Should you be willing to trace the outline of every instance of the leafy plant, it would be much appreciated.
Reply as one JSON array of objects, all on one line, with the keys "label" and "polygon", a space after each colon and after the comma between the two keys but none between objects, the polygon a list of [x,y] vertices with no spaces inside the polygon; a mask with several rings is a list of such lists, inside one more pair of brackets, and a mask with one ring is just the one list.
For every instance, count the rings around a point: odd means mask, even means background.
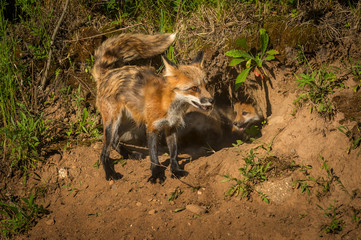
[{"label": "leafy plant", "polygon": [[309,179],[304,179],[296,180],[293,182],[293,186],[296,186],[297,190],[299,188],[301,189],[301,193],[307,192],[309,196],[310,194],[310,188],[311,190],[312,186],[310,186],[308,182],[310,180],[314,180],[310,177],[307,178]]},{"label": "leafy plant", "polygon": [[304,73],[299,75],[295,75],[298,83],[298,87],[302,89],[307,89],[307,91],[303,93],[294,101],[296,106],[302,101],[311,101],[311,106],[310,111],[316,110],[318,112],[322,114],[327,114],[330,116],[332,116],[334,112],[334,108],[332,103],[328,96],[333,93],[336,88],[344,88],[345,86],[340,79],[337,78],[337,74],[341,71],[336,67],[325,67],[318,70],[313,71],[310,73]]},{"label": "leafy plant", "polygon": [[[355,134],[350,131],[346,126],[340,126],[336,128],[348,137],[351,142],[350,146],[349,146],[346,151],[349,155],[352,149],[353,150],[359,147],[361,143],[361,137],[357,135],[361,135],[361,131],[358,125],[357,127],[356,125],[356,129],[359,134]],[[360,150],[357,155],[358,157],[361,153],[361,150]]]},{"label": "leafy plant", "polygon": [[229,66],[234,66],[244,62],[246,62],[246,68],[238,75],[236,79],[235,85],[236,91],[246,79],[251,69],[253,69],[255,75],[262,77],[268,77],[265,70],[263,66],[265,61],[270,61],[276,58],[273,56],[279,53],[274,49],[266,51],[268,47],[269,37],[265,29],[261,28],[259,32],[260,32],[261,50],[254,55],[247,44],[246,39],[242,38],[236,40],[236,45],[245,50],[237,50],[239,49],[231,50],[226,52],[225,55],[234,58],[230,61]]},{"label": "leafy plant", "polygon": [[[244,167],[240,168],[239,171],[241,175],[240,179],[233,177],[229,175],[221,175],[226,178],[221,181],[225,182],[232,181],[236,183],[225,193],[229,196],[236,196],[240,195],[242,197],[240,198],[247,197],[247,199],[254,190],[254,185],[267,180],[266,173],[269,169],[271,161],[265,163],[264,159],[260,159],[254,151],[254,149],[251,149],[249,155],[243,158],[244,163],[245,163]],[[268,201],[267,197],[263,194],[257,191],[256,191],[266,203]]]},{"label": "leafy plant", "polygon": [[354,85],[353,91],[356,92],[361,88],[361,65],[360,61],[354,62],[354,61],[350,56],[349,58],[350,66],[349,68],[354,77],[354,80],[359,83],[355,86]]},{"label": "leafy plant", "polygon": [[172,194],[168,197],[168,201],[173,201],[179,197],[183,192],[178,186],[175,191],[171,193]]},{"label": "leafy plant", "polygon": [[1,233],[4,238],[10,238],[20,233],[26,232],[33,224],[37,219],[48,213],[48,210],[41,205],[35,204],[35,197],[33,193],[31,193],[29,198],[21,198],[21,201],[17,201],[14,198],[6,199],[2,196],[0,200],[0,215]]},{"label": "leafy plant", "polygon": [[94,138],[98,137],[100,134],[98,129],[96,126],[96,115],[89,115],[89,113],[87,107],[83,106],[85,101],[84,97],[82,97],[81,89],[81,85],[79,85],[77,92],[74,96],[73,100],[75,104],[76,118],[76,124],[75,122],[76,128],[69,135],[74,132],[76,136],[82,133],[85,133]]},{"label": "leafy plant", "polygon": [[307,171],[308,167],[306,165],[306,168],[302,167],[301,168],[301,169],[307,177],[304,179],[295,180],[292,185],[297,187],[301,189],[301,193],[307,192],[309,196],[311,192],[311,188],[315,188],[317,185],[318,187],[317,189],[316,187],[317,195],[318,199],[319,198],[331,191],[331,184],[335,182],[340,186],[341,190],[345,191],[348,195],[349,194],[344,186],[338,176],[336,176],[333,170],[328,164],[326,160],[325,160],[323,156],[319,155],[319,157],[322,161],[321,170],[325,170],[327,174],[325,178],[324,176],[318,177],[311,177]]},{"label": "leafy plant", "polygon": [[337,215],[341,214],[337,211],[338,209],[338,207],[333,206],[335,205],[330,204],[330,205],[331,206],[326,209],[323,208],[319,205],[317,205],[318,207],[324,211],[324,215],[329,218],[330,218],[331,222],[327,224],[323,224],[321,227],[321,228],[325,233],[330,234],[336,234],[342,231],[345,225],[345,222]]}]

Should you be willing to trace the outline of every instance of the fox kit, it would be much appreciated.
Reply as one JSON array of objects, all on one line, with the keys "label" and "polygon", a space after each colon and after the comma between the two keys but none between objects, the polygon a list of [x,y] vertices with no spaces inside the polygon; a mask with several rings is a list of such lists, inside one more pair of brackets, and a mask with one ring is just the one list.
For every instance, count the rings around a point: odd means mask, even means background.
[{"label": "fox kit", "polygon": [[228,141],[232,141],[243,137],[244,130],[252,125],[260,122],[262,118],[261,114],[257,108],[251,104],[241,103],[237,102],[232,106],[216,103],[212,111],[205,113],[194,108],[190,108],[184,118],[186,124],[184,128],[180,129],[179,134],[179,141],[182,146],[198,145],[209,144],[211,147],[216,148]]},{"label": "fox kit", "polygon": [[263,117],[261,116],[260,111],[256,109],[256,107],[250,104],[242,103],[238,102],[234,104],[234,112],[233,129],[237,131],[243,131],[250,126],[261,121]]},{"label": "fox kit", "polygon": [[172,43],[177,35],[173,34],[145,35],[141,34],[124,34],[109,38],[95,51],[95,62],[92,74],[97,83],[97,98],[96,103],[102,117],[104,132],[104,145],[101,155],[101,159],[107,180],[120,178],[123,176],[114,170],[114,165],[109,157],[111,146],[125,158],[141,158],[140,154],[131,152],[119,143],[119,137],[133,126],[145,125],[147,132],[149,152],[151,161],[151,170],[152,174],[148,181],[156,184],[157,178],[162,183],[165,179],[164,169],[160,164],[158,158],[158,134],[164,130],[170,154],[170,171],[177,176],[187,175],[186,171],[180,168],[177,159],[177,127],[184,125],[183,117],[190,105],[205,111],[212,109],[213,99],[205,87],[205,74],[202,69],[204,53],[200,52],[191,64],[178,66],[165,57],[162,57],[165,68],[163,76],[156,75],[151,67],[127,65],[123,64],[133,60],[148,58],[163,53]]}]

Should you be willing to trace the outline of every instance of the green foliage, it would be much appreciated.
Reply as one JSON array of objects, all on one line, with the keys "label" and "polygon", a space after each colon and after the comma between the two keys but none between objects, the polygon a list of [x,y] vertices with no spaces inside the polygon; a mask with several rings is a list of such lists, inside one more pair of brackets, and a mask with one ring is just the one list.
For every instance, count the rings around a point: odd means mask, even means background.
[{"label": "green foliage", "polygon": [[88,109],[85,105],[85,100],[82,96],[81,91],[81,85],[79,85],[78,89],[77,94],[75,94],[73,101],[75,101],[77,122],[74,124],[76,125],[75,134],[78,135],[82,133],[86,133],[89,136],[95,138],[99,136],[100,134],[98,129],[96,126],[96,114],[91,114],[89,115]]},{"label": "green foliage", "polygon": [[321,227],[321,228],[325,233],[330,234],[337,234],[342,231],[345,225],[345,223],[339,216],[338,207],[333,206],[335,205],[330,204],[330,207],[329,207],[325,209],[320,206],[321,205],[317,205],[320,209],[324,211],[324,215],[330,219],[330,222],[327,224],[323,224]]},{"label": "green foliage", "polygon": [[269,37],[265,29],[261,28],[260,31],[260,35],[261,47],[260,51],[253,55],[247,44],[246,39],[241,38],[236,40],[236,45],[245,50],[231,50],[226,52],[225,55],[234,58],[230,61],[229,66],[234,66],[244,62],[246,62],[246,68],[238,75],[236,79],[235,85],[236,91],[240,87],[242,83],[244,83],[251,69],[253,69],[255,75],[263,77],[264,76],[268,77],[263,66],[264,66],[264,62],[273,60],[275,57],[273,56],[279,53],[275,50],[270,50],[266,51],[268,47],[269,41]]},{"label": "green foliage", "polygon": [[[46,133],[47,127],[42,114],[35,114],[38,110],[33,108],[33,103],[38,101],[33,94],[32,96],[33,82],[30,75],[27,71],[28,66],[17,58],[14,52],[19,51],[20,40],[8,33],[10,24],[4,19],[3,12],[4,3],[0,5],[0,72],[2,73],[0,77],[0,110],[1,114],[0,127],[0,138],[3,148],[0,150],[4,157],[10,158],[10,161],[2,162],[2,164],[8,164],[12,167],[20,169],[24,172],[29,168],[35,167],[41,153],[42,140],[46,138]],[[29,28],[33,27],[31,34],[34,35],[42,26],[38,25],[33,18],[44,19],[39,17],[39,4],[31,0],[19,0],[15,2],[16,9],[15,18],[19,18],[22,23]],[[28,45],[30,52],[32,52],[32,46]],[[44,38],[45,34],[41,34],[40,38]]]},{"label": "green foliage", "polygon": [[[358,133],[358,134],[353,133],[345,126],[340,126],[336,128],[348,137],[351,142],[350,146],[348,147],[346,151],[348,154],[353,150],[359,147],[361,143],[361,138],[360,136],[361,130],[358,125],[357,127],[356,125],[356,129]],[[361,154],[361,150],[357,153],[357,157],[358,156]]]},{"label": "green foliage", "polygon": [[16,122],[13,118],[7,128],[1,128],[0,132],[5,136],[4,143],[10,151],[11,167],[22,168],[25,172],[29,167],[36,168],[36,163],[39,159],[41,142],[46,136],[45,133],[48,128],[45,123],[43,119],[42,114],[39,116],[33,116],[29,113],[24,112],[20,110],[19,115],[20,119]]},{"label": "green foliage", "polygon": [[21,198],[21,200],[18,200],[13,197],[9,199],[1,195],[0,202],[0,215],[1,233],[4,238],[9,239],[13,237],[18,234],[28,231],[31,226],[35,223],[37,219],[48,213],[48,210],[41,205],[35,204],[35,197],[33,193],[31,193],[29,198]]},{"label": "green foliage", "polygon": [[347,64],[345,64],[348,68],[351,72],[354,77],[355,82],[357,82],[357,85],[353,87],[353,91],[356,92],[361,88],[361,64],[359,60],[355,62],[350,56],[349,58],[349,62],[350,66],[348,67]]},{"label": "green foliage", "polygon": [[110,0],[108,1],[102,1],[102,8],[104,9],[105,13],[117,19],[116,24],[121,23],[124,18],[135,18],[139,20],[147,19],[148,23],[154,23],[154,26],[161,32],[172,32],[174,29],[174,23],[182,16],[188,16],[192,12],[196,11],[203,5],[213,6],[217,11],[218,15],[228,5],[228,1],[222,0],[213,0],[209,1],[205,0],[195,0],[191,1],[177,0],[172,1],[160,0],[155,1],[149,0],[128,0],[126,1]]},{"label": "green foliage", "polygon": [[[221,175],[226,178],[221,182],[226,182],[231,181],[236,183],[226,192],[226,195],[231,196],[236,196],[240,195],[242,197],[240,198],[247,197],[247,199],[254,190],[254,185],[267,180],[266,173],[270,167],[271,161],[266,162],[264,159],[259,158],[252,148],[248,155],[242,159],[245,163],[244,167],[240,168],[239,171],[241,175],[240,179],[233,177],[229,175]],[[269,202],[266,196],[260,192],[256,191],[260,196],[262,200],[268,203]]]},{"label": "green foliage", "polygon": [[323,196],[330,192],[332,183],[337,183],[341,189],[343,191],[349,194],[344,186],[338,176],[335,175],[333,168],[330,168],[329,164],[328,163],[324,158],[323,156],[319,155],[319,157],[322,161],[321,168],[322,171],[323,169],[326,173],[326,176],[322,176],[316,177],[310,176],[310,175],[307,170],[311,168],[312,167],[306,166],[302,166],[300,170],[305,174],[306,178],[305,179],[301,179],[295,180],[292,185],[298,189],[301,189],[301,193],[307,192],[309,196],[311,193],[310,189],[315,188],[316,190],[316,197],[320,199]]},{"label": "green foliage", "polygon": [[172,194],[168,197],[168,201],[173,201],[179,197],[183,192],[178,186],[175,191],[171,193]]},{"label": "green foliage", "polygon": [[302,100],[304,102],[308,101],[311,102],[311,106],[310,111],[316,110],[318,113],[330,116],[334,115],[334,108],[332,103],[330,99],[329,100],[329,95],[333,93],[336,88],[345,88],[345,86],[340,79],[337,78],[337,74],[341,71],[336,67],[322,67],[324,68],[307,73],[296,75],[296,79],[298,83],[298,87],[307,91],[303,93],[294,101],[296,106],[300,104]]}]

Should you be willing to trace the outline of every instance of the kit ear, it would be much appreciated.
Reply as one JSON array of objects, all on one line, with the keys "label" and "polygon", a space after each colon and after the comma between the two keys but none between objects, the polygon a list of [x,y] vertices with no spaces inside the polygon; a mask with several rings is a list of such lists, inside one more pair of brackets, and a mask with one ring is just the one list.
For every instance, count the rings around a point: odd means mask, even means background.
[{"label": "kit ear", "polygon": [[200,51],[195,58],[192,63],[194,65],[198,65],[198,67],[203,68],[203,58],[204,54],[203,51]]},{"label": "kit ear", "polygon": [[162,56],[162,59],[165,66],[165,69],[164,76],[173,76],[175,75],[175,71],[177,67],[177,65],[166,57],[167,56]]}]

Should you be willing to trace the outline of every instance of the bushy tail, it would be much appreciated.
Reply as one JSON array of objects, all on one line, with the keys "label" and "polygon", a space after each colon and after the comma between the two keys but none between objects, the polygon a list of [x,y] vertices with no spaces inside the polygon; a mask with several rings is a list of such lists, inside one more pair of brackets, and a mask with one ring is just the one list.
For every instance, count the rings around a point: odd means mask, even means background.
[{"label": "bushy tail", "polygon": [[95,63],[92,72],[93,77],[98,80],[104,72],[108,69],[112,68],[114,63],[121,61],[125,62],[137,59],[143,58],[147,58],[163,53],[172,43],[175,39],[176,33],[171,34],[159,34],[155,35],[133,34],[123,34],[109,38],[95,51]]}]

